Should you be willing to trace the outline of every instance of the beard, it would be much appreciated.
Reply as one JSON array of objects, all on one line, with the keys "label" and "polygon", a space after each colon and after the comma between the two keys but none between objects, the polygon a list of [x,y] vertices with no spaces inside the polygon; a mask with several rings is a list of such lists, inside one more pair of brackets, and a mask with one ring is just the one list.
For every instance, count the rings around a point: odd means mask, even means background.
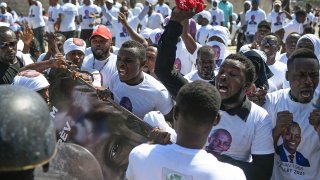
[{"label": "beard", "polygon": [[242,101],[245,96],[242,96],[242,94],[245,94],[245,89],[243,93],[244,86],[242,87],[241,87],[237,93],[230,97],[221,101],[223,102],[220,104],[233,104],[239,101]]},{"label": "beard", "polygon": [[94,58],[98,60],[105,60],[107,58],[108,54],[107,52],[100,53],[98,54],[93,51],[92,51]]}]

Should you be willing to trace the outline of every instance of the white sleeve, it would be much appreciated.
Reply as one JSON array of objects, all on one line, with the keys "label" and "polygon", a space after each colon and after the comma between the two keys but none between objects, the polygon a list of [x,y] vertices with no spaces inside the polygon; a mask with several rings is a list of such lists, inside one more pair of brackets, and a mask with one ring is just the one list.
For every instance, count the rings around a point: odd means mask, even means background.
[{"label": "white sleeve", "polygon": [[173,107],[173,102],[169,93],[167,89],[163,88],[164,89],[158,90],[160,91],[159,94],[158,99],[156,101],[156,110],[160,111],[163,115],[167,115],[172,109]]},{"label": "white sleeve", "polygon": [[[223,22],[224,22],[224,12],[223,11],[219,11],[221,12],[220,15],[220,19],[221,19],[220,23]],[[219,23],[219,25],[220,25],[220,24]]]},{"label": "white sleeve", "polygon": [[134,157],[134,155],[135,157],[134,152],[131,151],[129,155],[129,162],[128,167],[126,171],[126,179],[129,180],[134,180],[134,170],[133,170],[135,166],[134,163],[136,162]]},{"label": "white sleeve", "polygon": [[269,20],[267,21],[271,23],[272,20],[271,13],[269,13],[268,18],[267,20]]},{"label": "white sleeve", "polygon": [[251,154],[257,155],[262,154],[270,154],[274,153],[273,139],[272,136],[272,121],[270,116],[266,113],[264,115],[260,115],[262,114],[261,112],[259,116],[264,116],[259,118],[261,118],[261,119],[255,123],[255,135],[252,143],[251,150]]}]

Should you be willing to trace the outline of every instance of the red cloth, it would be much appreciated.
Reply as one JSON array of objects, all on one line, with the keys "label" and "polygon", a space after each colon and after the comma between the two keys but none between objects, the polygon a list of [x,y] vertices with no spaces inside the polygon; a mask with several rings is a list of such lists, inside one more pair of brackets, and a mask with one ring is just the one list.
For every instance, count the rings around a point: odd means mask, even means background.
[{"label": "red cloth", "polygon": [[198,13],[202,11],[206,8],[206,5],[204,0],[175,0],[176,4],[177,7],[182,10],[186,11],[190,10],[194,10],[197,14]]}]

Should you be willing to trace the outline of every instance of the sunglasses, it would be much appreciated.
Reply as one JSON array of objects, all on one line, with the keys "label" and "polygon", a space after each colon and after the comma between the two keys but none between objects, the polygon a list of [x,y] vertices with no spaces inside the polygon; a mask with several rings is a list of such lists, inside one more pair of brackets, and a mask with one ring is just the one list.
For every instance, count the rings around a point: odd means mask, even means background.
[{"label": "sunglasses", "polygon": [[12,41],[14,42],[4,42],[0,43],[0,47],[1,49],[5,49],[9,47],[16,47],[17,43],[17,41]]},{"label": "sunglasses", "polygon": [[270,46],[277,46],[278,44],[278,42],[273,40],[262,40],[261,43],[262,46],[264,46],[268,44]]}]

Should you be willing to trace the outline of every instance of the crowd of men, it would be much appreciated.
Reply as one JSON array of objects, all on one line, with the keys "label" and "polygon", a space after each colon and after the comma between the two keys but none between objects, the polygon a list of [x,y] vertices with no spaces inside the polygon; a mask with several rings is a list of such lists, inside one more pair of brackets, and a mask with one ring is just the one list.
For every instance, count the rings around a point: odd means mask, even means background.
[{"label": "crowd of men", "polygon": [[[267,16],[264,10],[259,7],[259,0],[248,0],[243,2],[243,11],[238,15],[234,13],[233,4],[226,0],[206,0],[207,9],[196,14],[193,10],[183,11],[175,7],[174,2],[161,0],[146,0],[142,3],[112,0],[64,0],[60,5],[59,0],[49,0],[49,9],[44,11],[40,0],[25,0],[30,4],[27,16],[19,15],[4,2],[0,3],[0,138],[0,148],[0,179],[33,179],[34,168],[42,165],[44,170],[56,153],[53,120],[49,118],[49,109],[57,109],[67,106],[60,101],[61,82],[67,77],[79,78],[96,89],[99,98],[105,100],[109,98],[154,128],[151,142],[134,147],[125,163],[126,174],[120,178],[133,179],[240,179],[284,180],[301,179],[315,180],[320,179],[320,89],[319,81],[320,35],[315,35],[315,30],[320,23],[320,11],[308,3],[303,7],[296,6],[292,10],[288,5],[288,1],[272,0],[272,11]],[[30,138],[19,139],[21,145],[25,145],[34,138],[25,134],[39,128],[37,138],[40,147],[29,161],[23,162],[18,158],[9,159],[4,157],[20,157],[19,144],[14,139],[16,134]],[[236,43],[236,52],[228,52],[228,46]],[[12,122],[25,125],[13,127]],[[43,130],[44,124],[37,121],[46,123],[47,131]],[[105,179],[109,176],[102,170]],[[38,98],[34,92],[38,93],[42,98]],[[100,169],[96,179],[100,179]],[[26,149],[26,153],[34,154]],[[31,123],[33,118],[37,123]]]}]

